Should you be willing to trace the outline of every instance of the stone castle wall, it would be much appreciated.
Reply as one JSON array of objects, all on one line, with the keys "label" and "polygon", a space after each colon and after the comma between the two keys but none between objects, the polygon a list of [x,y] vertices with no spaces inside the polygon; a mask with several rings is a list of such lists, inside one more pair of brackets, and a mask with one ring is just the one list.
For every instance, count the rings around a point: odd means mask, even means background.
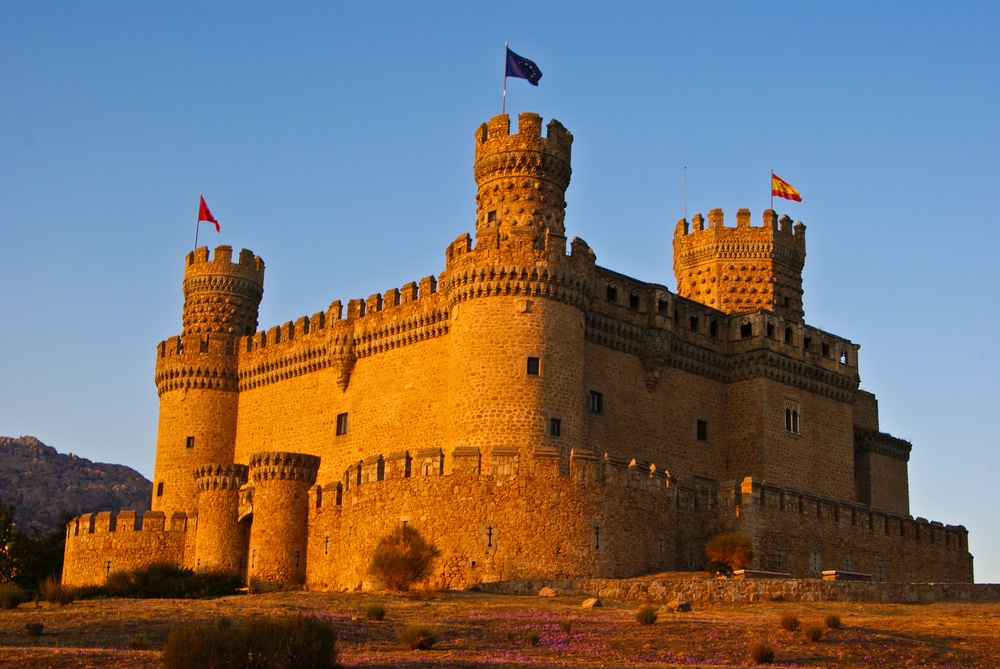
[{"label": "stone castle wall", "polygon": [[482,458],[477,448],[458,451],[449,474],[441,475],[443,454],[423,451],[412,457],[404,452],[367,458],[361,468],[346,473],[347,486],[334,484],[313,491],[310,507],[307,587],[349,589],[374,586],[367,572],[377,541],[404,522],[415,528],[442,551],[429,582],[438,587],[460,588],[483,582],[536,575],[554,578],[601,574],[611,579],[663,569],[673,565],[673,504],[666,475],[645,465],[599,458],[591,452],[574,452],[567,475],[560,475],[559,459],[555,450],[530,456],[513,451]]},{"label": "stone castle wall", "polygon": [[179,513],[168,519],[162,512],[150,511],[139,517],[132,511],[122,511],[116,514],[109,512],[82,515],[67,524],[66,547],[62,583],[72,586],[101,585],[111,572],[133,570],[155,562],[167,563],[179,566],[190,565],[194,555],[194,543],[197,518]]}]

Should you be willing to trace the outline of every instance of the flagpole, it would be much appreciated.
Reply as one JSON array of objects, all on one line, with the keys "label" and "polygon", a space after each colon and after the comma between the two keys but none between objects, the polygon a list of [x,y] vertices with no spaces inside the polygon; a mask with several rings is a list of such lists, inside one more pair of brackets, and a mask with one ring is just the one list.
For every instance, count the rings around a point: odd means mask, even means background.
[{"label": "flagpole", "polygon": [[687,211],[686,204],[686,180],[687,168],[684,164],[683,173],[684,171],[683,178],[683,203],[684,215],[683,217],[686,223],[687,219],[686,215]]},{"label": "flagpole", "polygon": [[771,178],[770,193],[771,191],[770,200],[770,208],[773,212],[773,185],[774,173],[772,168],[771,173]]},{"label": "flagpole", "polygon": [[503,85],[503,95],[502,110],[502,114],[505,114],[506,90],[507,68],[507,60],[509,57],[508,53],[509,49],[509,42],[505,42],[504,74]]},{"label": "flagpole", "polygon": [[[200,224],[200,210],[197,217],[199,219],[196,223],[196,234],[195,241],[194,250],[197,250],[198,240],[198,235]],[[203,193],[200,193],[200,198],[203,198]]]}]

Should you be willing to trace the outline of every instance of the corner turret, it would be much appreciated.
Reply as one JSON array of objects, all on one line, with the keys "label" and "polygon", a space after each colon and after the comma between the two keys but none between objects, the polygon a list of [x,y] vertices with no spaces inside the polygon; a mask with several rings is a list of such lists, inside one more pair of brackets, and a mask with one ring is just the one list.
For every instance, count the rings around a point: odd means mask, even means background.
[{"label": "corner turret", "polygon": [[714,209],[709,212],[707,228],[701,214],[694,215],[690,225],[684,218],[677,223],[674,239],[674,267],[679,295],[727,313],[751,311],[766,309],[786,318],[804,321],[802,275],[805,258],[805,226],[800,222],[793,224],[789,217],[783,215],[780,220],[775,212],[769,209],[763,213],[763,227],[751,226],[749,209],[739,209],[736,228],[725,227],[722,209]]}]

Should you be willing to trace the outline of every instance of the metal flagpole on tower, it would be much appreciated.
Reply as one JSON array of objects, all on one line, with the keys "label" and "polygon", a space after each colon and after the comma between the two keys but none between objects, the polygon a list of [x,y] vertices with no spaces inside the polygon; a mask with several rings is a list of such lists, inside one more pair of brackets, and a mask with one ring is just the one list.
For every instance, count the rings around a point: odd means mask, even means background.
[{"label": "metal flagpole on tower", "polygon": [[771,183],[769,189],[771,193],[770,198],[770,210],[773,211],[773,202],[774,190],[773,186],[774,182],[774,173],[772,168],[771,173]]},{"label": "metal flagpole on tower", "polygon": [[502,110],[502,114],[505,114],[506,90],[507,68],[507,61],[509,57],[508,53],[509,49],[509,42],[505,42],[504,72],[503,87],[503,95]]},{"label": "metal flagpole on tower", "polygon": [[[196,252],[198,243],[198,235],[200,224],[200,217],[201,213],[199,209],[197,217],[199,219],[196,223],[196,233],[194,249]],[[203,197],[203,193],[200,193],[200,202]]]},{"label": "metal flagpole on tower", "polygon": [[683,191],[683,205],[684,213],[683,217],[685,221],[687,221],[686,211],[686,178],[687,168],[685,164],[684,166]]}]

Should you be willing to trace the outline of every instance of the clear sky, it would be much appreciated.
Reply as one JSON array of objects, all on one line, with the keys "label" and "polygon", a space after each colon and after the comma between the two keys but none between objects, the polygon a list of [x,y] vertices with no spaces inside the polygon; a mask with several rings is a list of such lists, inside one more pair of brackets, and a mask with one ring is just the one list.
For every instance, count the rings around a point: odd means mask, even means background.
[{"label": "clear sky", "polygon": [[6,0],[0,14],[0,436],[34,435],[56,448],[95,460],[128,464],[152,477],[158,405],[153,379],[155,345],[181,330],[183,256],[193,247],[199,191],[223,226],[221,234],[203,225],[199,243],[253,249],[268,265],[259,325],[265,328],[443,271],[446,244],[474,228],[473,131],[501,108],[504,41],[543,70],[541,84],[509,80],[507,112],[534,111],[560,120],[575,136],[566,228],[592,245],[601,265],[674,289],[671,233],[684,212],[684,165],[688,216],[720,207],[733,225],[737,208],[750,207],[755,223],[768,205],[770,169],[802,191],[803,202],[776,201],[776,209],[808,225],[804,296],[807,322],[860,343],[861,385],[880,399],[882,429],[914,443],[909,467],[912,515],[968,527],[978,581],[1000,582],[1000,532],[996,532],[998,358],[997,265],[1000,164],[1000,4],[991,2],[529,2],[64,2]]}]

